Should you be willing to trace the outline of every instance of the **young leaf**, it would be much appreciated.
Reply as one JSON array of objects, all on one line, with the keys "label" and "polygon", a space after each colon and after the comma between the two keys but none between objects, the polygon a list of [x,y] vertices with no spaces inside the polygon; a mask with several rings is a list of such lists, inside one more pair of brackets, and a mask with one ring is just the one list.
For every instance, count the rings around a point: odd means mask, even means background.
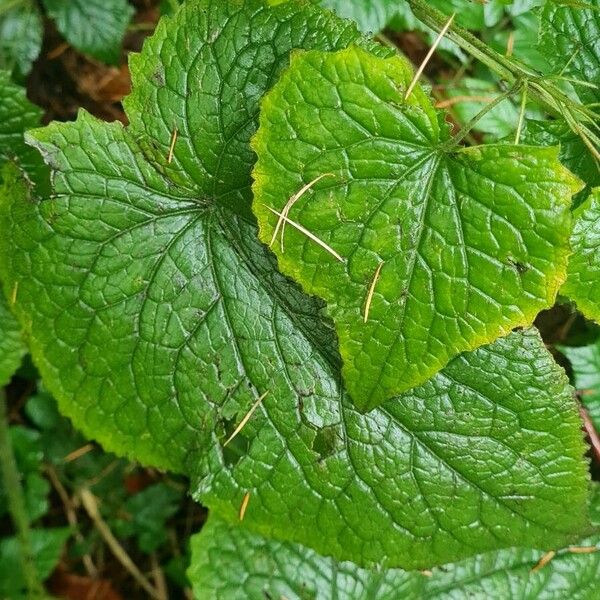
[{"label": "young leaf", "polygon": [[570,362],[573,369],[573,373],[575,380],[575,385],[580,393],[581,401],[588,412],[596,428],[600,431],[600,342],[596,341],[595,343],[580,347],[570,347],[564,346],[560,348],[561,352],[566,355]]},{"label": "young leaf", "polygon": [[571,241],[573,252],[569,262],[567,279],[560,292],[573,300],[584,315],[590,319],[600,322],[600,188],[595,188],[588,199],[573,212],[575,221]]},{"label": "young leaf", "polygon": [[57,28],[69,43],[82,52],[109,64],[116,64],[119,60],[121,53],[122,41],[134,11],[133,6],[126,0],[70,0],[66,2],[62,0],[42,0],[49,14],[55,21]]},{"label": "young leaf", "polygon": [[[597,533],[577,541],[577,546],[559,551],[551,562],[542,569],[532,571],[545,553],[537,550],[514,549],[480,555],[456,564],[450,564],[426,574],[389,569],[366,570],[349,563],[338,563],[333,559],[324,557],[303,546],[266,539],[212,515],[200,533],[192,537],[192,561],[188,573],[196,597],[208,600],[230,600],[237,598],[260,600],[275,598],[327,600],[333,596],[342,600],[423,600],[492,599],[534,598],[538,600],[552,600],[571,598],[595,598],[600,570],[600,537]],[[591,507],[593,524],[600,527],[600,495],[595,485]]]},{"label": "young leaf", "polygon": [[0,6],[0,69],[15,70],[19,76],[24,77],[30,72],[32,64],[37,58],[41,50],[43,34],[43,24],[42,17],[35,0],[21,0],[21,1],[5,3],[5,6]]},{"label": "young leaf", "polygon": [[191,537],[192,558],[187,574],[194,590],[194,597],[206,600],[230,600],[237,598],[248,600],[258,600],[286,598],[290,600],[300,599],[327,600],[333,598],[340,600],[409,600],[421,598],[425,577],[418,573],[408,573],[397,569],[374,571],[360,568],[349,562],[341,562],[321,556],[307,547],[268,539],[226,522],[212,514],[199,534]]},{"label": "young leaf", "polygon": [[[254,173],[254,211],[259,220],[261,240],[272,242],[280,211],[306,183],[327,172],[333,175],[317,183],[290,211],[291,218],[302,225],[345,259],[339,262],[303,233],[289,227],[273,247],[283,272],[295,278],[310,293],[325,299],[339,335],[345,385],[359,409],[368,409],[428,379],[457,354],[489,342],[518,326],[529,325],[541,309],[551,306],[566,275],[571,194],[579,189],[579,182],[558,162],[558,149],[504,145],[464,148],[453,146],[441,116],[418,87],[405,101],[406,89],[414,74],[399,57],[383,60],[355,47],[335,53],[309,52],[295,55],[290,68],[263,101],[260,128],[252,144],[259,157]],[[379,265],[383,265],[371,303],[368,294]]]}]

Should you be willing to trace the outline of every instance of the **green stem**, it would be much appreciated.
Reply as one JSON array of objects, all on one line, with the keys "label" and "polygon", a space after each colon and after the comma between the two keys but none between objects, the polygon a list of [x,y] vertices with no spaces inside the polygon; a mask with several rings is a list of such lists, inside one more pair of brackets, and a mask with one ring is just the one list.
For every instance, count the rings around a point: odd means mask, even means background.
[{"label": "green stem", "polygon": [[30,536],[29,519],[26,511],[24,495],[15,458],[11,444],[7,413],[5,389],[0,389],[0,468],[8,501],[9,510],[16,530],[20,545],[23,574],[28,592],[28,597],[32,599],[43,597],[43,589],[37,575],[30,544]]},{"label": "green stem", "polygon": [[[547,78],[544,78],[524,65],[495,51],[468,31],[454,23],[446,33],[449,38],[511,85],[520,80],[528,83],[528,90],[531,96],[540,102],[552,115],[565,118],[574,132],[581,137],[587,145],[597,145],[600,140],[587,125],[596,122],[597,116],[585,106],[574,101]],[[438,32],[447,23],[447,16],[431,6],[424,0],[407,0],[410,6],[416,16],[424,23]],[[571,116],[576,113],[580,120],[577,127],[573,127],[573,120],[565,116],[566,111]]]}]

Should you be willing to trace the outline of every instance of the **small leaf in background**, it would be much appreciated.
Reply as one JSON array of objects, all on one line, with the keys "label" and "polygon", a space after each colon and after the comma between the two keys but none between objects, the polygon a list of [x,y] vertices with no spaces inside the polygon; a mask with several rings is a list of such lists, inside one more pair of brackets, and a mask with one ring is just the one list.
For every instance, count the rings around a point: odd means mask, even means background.
[{"label": "small leaf in background", "polygon": [[[9,160],[16,160],[19,167],[26,171],[30,180],[35,183],[38,192],[45,193],[49,191],[48,170],[37,150],[25,144],[24,139],[25,131],[39,126],[43,112],[40,108],[31,103],[27,98],[25,89],[13,83],[7,71],[0,71],[0,167]],[[0,170],[0,181],[3,175]]]},{"label": "small leaf in background", "polygon": [[[50,486],[48,482],[42,475],[43,452],[39,432],[20,426],[11,426],[10,431],[11,441],[16,461],[21,477],[27,513],[30,523],[46,514],[48,510],[48,497],[50,490]],[[7,514],[8,508],[2,480],[0,478],[0,515]]]},{"label": "small leaf in background", "polygon": [[152,553],[167,542],[167,522],[178,510],[183,493],[164,483],[157,483],[145,489],[131,497],[123,504],[121,513],[124,513],[124,518],[114,520],[112,524],[113,531],[122,538],[136,537],[139,548],[146,553]]},{"label": "small leaf in background", "polygon": [[43,0],[49,16],[55,20],[57,28],[70,44],[83,53],[109,64],[117,64],[121,55],[122,40],[135,10],[127,0]]},{"label": "small leaf in background", "polygon": [[[385,569],[371,571],[362,569],[351,563],[340,563],[322,556],[303,546],[266,539],[212,515],[200,533],[192,537],[192,563],[188,573],[196,598],[204,600],[262,600],[269,598],[328,600],[334,597],[340,600],[463,600],[512,600],[516,599],[563,600],[574,598],[589,600],[597,598],[600,563],[600,537],[599,533],[574,541],[573,546],[558,551],[553,559],[542,569],[535,569],[545,552],[537,550],[515,549],[485,554],[454,564],[449,564],[425,573]],[[592,522],[600,528],[600,493],[595,483],[591,506]]]},{"label": "small leaf in background", "polygon": [[354,0],[350,2],[347,0],[321,0],[321,5],[326,8],[333,11],[340,17],[350,19],[356,22],[360,30],[366,33],[377,33],[383,29],[398,12],[404,8],[403,3],[396,0]]},{"label": "small leaf in background", "polygon": [[[451,106],[454,113],[462,124],[466,124],[472,119],[486,106],[495,100],[501,94],[495,82],[466,77],[454,84],[449,84],[444,87],[445,95],[449,100],[441,103],[442,106]],[[511,99],[506,99],[484,115],[477,123],[475,130],[487,134],[484,141],[497,141],[512,134],[516,131],[519,115],[519,109]]]},{"label": "small leaf in background", "polygon": [[561,346],[560,350],[569,360],[573,369],[574,383],[579,392],[581,402],[588,412],[597,430],[600,430],[600,341],[596,341],[585,346],[573,347]]},{"label": "small leaf in background", "polygon": [[[46,528],[44,529],[34,529],[30,531],[30,539],[31,553],[34,558],[36,573],[40,580],[44,581],[52,572],[58,563],[65,543],[71,534],[70,528]],[[20,554],[20,545],[15,537],[0,539],[0,597],[14,599],[26,598],[25,589],[25,580],[21,569],[22,560]]]},{"label": "small leaf in background", "polygon": [[[43,29],[43,19],[38,7],[36,0],[18,0],[14,2],[5,2],[0,7],[0,69],[7,69],[14,72],[18,79],[24,78],[30,71],[33,63],[38,57],[42,47]],[[0,81],[0,95],[4,84]]]},{"label": "small leaf in background", "polygon": [[600,188],[596,188],[590,195],[574,212],[574,226],[571,241],[573,252],[568,265],[568,277],[560,292],[575,302],[580,311],[588,318],[600,323]]},{"label": "small leaf in background", "polygon": [[[518,326],[529,326],[540,310],[551,306],[565,277],[569,246],[571,196],[581,188],[580,182],[558,162],[558,150],[500,144],[465,148],[453,146],[442,117],[418,85],[407,101],[404,97],[413,72],[400,57],[384,60],[356,47],[335,53],[309,52],[295,55],[289,68],[263,101],[259,129],[252,145],[259,158],[254,171],[254,210],[259,222],[261,240],[272,247],[282,271],[300,283],[307,292],[323,298],[336,327],[343,364],[344,381],[351,397],[361,410],[369,409],[429,379],[455,356],[489,342]],[[277,228],[282,212],[299,189],[329,173],[293,206],[290,217],[320,240],[329,251],[292,226]]]}]

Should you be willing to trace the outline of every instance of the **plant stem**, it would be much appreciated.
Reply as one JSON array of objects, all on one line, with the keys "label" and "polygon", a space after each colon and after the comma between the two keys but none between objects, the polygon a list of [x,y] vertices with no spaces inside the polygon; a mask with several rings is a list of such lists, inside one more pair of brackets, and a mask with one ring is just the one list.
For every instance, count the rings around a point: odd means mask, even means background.
[{"label": "plant stem", "polygon": [[37,576],[35,565],[31,549],[29,519],[26,511],[24,495],[11,442],[8,421],[5,389],[0,389],[0,465],[5,492],[7,496],[9,511],[16,530],[19,542],[23,574],[28,593],[28,599],[40,598],[43,594],[43,588]]},{"label": "plant stem", "polygon": [[[553,115],[565,118],[574,133],[581,137],[588,147],[594,147],[600,145],[600,138],[588,128],[588,124],[594,124],[597,119],[597,115],[587,107],[572,100],[558,87],[549,79],[543,77],[525,65],[495,51],[468,31],[453,22],[446,34],[448,38],[457,44],[511,85],[520,80],[527,83],[530,95],[543,105]],[[424,0],[407,0],[416,17],[425,24],[437,31],[443,28],[447,21],[447,16],[431,6]],[[593,150],[592,154],[597,154],[597,150]]]}]

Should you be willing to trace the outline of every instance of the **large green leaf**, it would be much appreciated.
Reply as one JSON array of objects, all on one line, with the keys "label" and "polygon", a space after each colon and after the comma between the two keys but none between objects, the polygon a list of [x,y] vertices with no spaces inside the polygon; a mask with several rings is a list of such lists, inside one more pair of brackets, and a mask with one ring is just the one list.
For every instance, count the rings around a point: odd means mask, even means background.
[{"label": "large green leaf", "polygon": [[[14,176],[0,210],[0,222],[10,235],[0,238],[0,269],[9,289],[19,282],[16,310],[31,339],[33,355],[46,383],[75,424],[110,448],[148,463],[194,475],[197,497],[232,520],[246,491],[252,491],[245,522],[251,528],[318,547],[322,552],[357,561],[423,566],[519,541],[553,543],[584,525],[585,469],[579,422],[566,381],[535,333],[515,334],[490,348],[459,358],[431,382],[365,416],[356,411],[341,385],[334,335],[320,314],[322,304],[304,295],[277,271],[273,257],[259,241],[249,208],[250,174],[254,158],[247,141],[255,130],[259,98],[287,64],[292,46],[340,47],[360,38],[353,27],[306,3],[291,3],[269,10],[258,0],[237,3],[205,0],[188,2],[175,18],[165,21],[132,64],[135,91],[126,103],[130,126],[102,123],[82,112],[76,123],[51,125],[33,136],[53,169],[54,195],[37,202],[28,197],[27,185]],[[258,397],[268,391],[264,402],[231,445],[221,445]]]},{"label": "large green leaf", "polygon": [[27,75],[31,69],[33,63],[37,58],[41,50],[43,34],[43,25],[42,16],[34,0],[23,0],[8,3],[4,9],[0,5],[0,69],[15,70],[19,76]]},{"label": "large green leaf", "polygon": [[585,316],[600,323],[600,188],[596,188],[585,202],[580,205],[574,212],[575,221],[571,241],[573,252],[569,262],[567,279],[561,291],[565,295],[577,303],[578,307]]},{"label": "large green leaf", "polygon": [[425,577],[419,574],[412,574],[399,570],[372,571],[360,568],[349,562],[340,563],[331,558],[326,558],[303,546],[266,539],[211,515],[201,532],[191,538],[192,556],[188,577],[192,584],[195,598],[199,600],[263,600],[268,599],[309,600],[405,600],[420,599]]},{"label": "large green leaf", "polygon": [[300,282],[308,292],[326,300],[339,337],[345,383],[357,406],[366,410],[428,379],[457,354],[489,342],[517,326],[530,324],[540,310],[552,305],[566,274],[571,196],[580,184],[558,161],[558,149],[505,145],[465,148],[453,146],[441,116],[418,87],[406,102],[403,97],[413,74],[401,58],[381,59],[355,47],[336,53],[309,52],[296,55],[290,68],[263,101],[260,128],[252,144],[260,158],[255,169],[254,206],[264,242],[270,243],[288,200],[317,177],[329,173],[291,209],[290,216],[342,256],[341,262],[299,230],[287,226],[285,241],[273,245],[282,271]]},{"label": "large green leaf", "polygon": [[573,370],[574,379],[574,383],[580,393],[581,402],[585,406],[597,429],[600,430],[600,340],[588,345],[579,347],[561,347],[560,350],[566,355],[570,362]]},{"label": "large green leaf", "polygon": [[[569,599],[594,600],[597,596],[600,573],[600,553],[574,553],[567,549],[558,552],[555,558],[544,568],[531,572],[544,553],[536,550],[514,549],[480,555],[472,559],[433,570],[431,574],[409,573],[398,570],[367,571],[349,563],[339,563],[330,558],[326,558],[303,546],[268,540],[212,516],[200,533],[192,538],[192,562],[188,573],[196,598],[204,600],[262,600],[269,598],[328,600],[333,597],[342,600],[443,600],[516,600],[564,600]],[[593,523],[600,527],[600,495],[596,485],[591,505]],[[592,548],[600,545],[600,535],[596,534],[578,541],[578,548]]]},{"label": "large green leaf", "polygon": [[[9,222],[21,252],[5,247],[11,281],[20,281],[19,304],[23,322],[32,334],[36,357],[48,384],[66,412],[89,436],[101,439],[108,448],[180,472],[190,448],[204,447],[221,417],[213,409],[221,404],[228,419],[250,403],[256,390],[271,384],[264,363],[282,371],[284,367],[277,345],[262,340],[274,340],[275,332],[302,331],[331,354],[330,332],[321,333],[315,323],[318,307],[278,274],[271,258],[257,240],[254,223],[248,219],[251,166],[255,160],[247,142],[256,128],[258,100],[286,65],[290,49],[296,46],[339,47],[359,38],[355,27],[306,2],[291,3],[269,10],[261,0],[234,1],[201,0],[187,3],[174,19],[163,19],[142,55],[131,59],[135,90],[126,103],[131,126],[103,123],[82,112],[75,124],[53,124],[34,135],[54,173],[55,195],[39,205],[14,203],[15,219]],[[167,160],[174,127],[178,134],[171,161]],[[17,198],[17,184],[8,191]]]},{"label": "large green leaf", "polygon": [[82,52],[110,64],[118,63],[121,53],[122,41],[134,11],[130,3],[126,0],[42,0],[48,12],[55,21],[58,29],[69,43]]}]

